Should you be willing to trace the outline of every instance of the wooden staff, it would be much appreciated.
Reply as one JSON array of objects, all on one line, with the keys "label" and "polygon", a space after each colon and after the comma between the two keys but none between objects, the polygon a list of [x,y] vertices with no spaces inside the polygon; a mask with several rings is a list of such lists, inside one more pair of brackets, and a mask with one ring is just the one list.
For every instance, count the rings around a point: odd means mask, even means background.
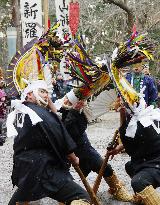
[{"label": "wooden staff", "polygon": [[112,142],[108,145],[107,150],[107,152],[104,160],[103,161],[103,162],[98,175],[93,186],[93,190],[95,194],[97,193],[98,189],[105,171],[109,158],[110,155],[108,153],[109,150],[114,149],[117,145],[117,141],[119,136],[118,135],[119,131],[117,129],[114,134],[114,136]]},{"label": "wooden staff", "polygon": [[93,186],[93,190],[95,194],[97,193],[99,186],[101,182],[101,180],[102,178],[107,165],[109,158],[110,155],[107,153],[104,160],[103,161],[103,162],[98,175]]},{"label": "wooden staff", "polygon": [[92,189],[89,184],[84,175],[79,166],[77,166],[73,165],[74,168],[79,175],[88,193],[91,199],[92,204],[96,205],[100,205],[99,201],[98,201],[97,197]]}]

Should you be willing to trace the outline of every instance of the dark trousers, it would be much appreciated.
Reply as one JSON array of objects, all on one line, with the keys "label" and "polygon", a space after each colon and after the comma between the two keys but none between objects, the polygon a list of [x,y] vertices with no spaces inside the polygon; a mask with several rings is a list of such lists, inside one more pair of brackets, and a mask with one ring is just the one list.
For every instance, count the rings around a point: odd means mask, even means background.
[{"label": "dark trousers", "polygon": [[[82,138],[83,142],[81,142],[81,146],[80,144],[75,152],[78,157],[79,157],[80,161],[80,165],[79,165],[84,175],[86,176],[92,171],[98,173],[102,165],[103,161],[102,157],[100,155],[91,145],[86,134],[87,133],[84,133]],[[106,177],[108,177],[112,175],[113,174],[113,170],[111,166],[108,163],[103,176]]]},{"label": "dark trousers", "polygon": [[[94,150],[91,150],[91,148],[90,148],[90,152],[86,153],[88,156],[85,157],[87,158],[80,158],[80,165],[79,165],[82,171],[85,176],[89,176],[87,175],[92,171],[97,173],[98,174],[102,165],[103,161],[102,157]],[[113,172],[113,170],[111,166],[112,165],[107,164],[106,168],[104,172],[104,175],[102,176],[107,177],[112,176]]]},{"label": "dark trousers", "polygon": [[[85,200],[90,201],[90,198],[87,192],[80,186],[73,181],[70,181],[64,185],[57,193],[51,194],[53,193],[46,195],[46,196],[63,203],[69,204],[74,200],[81,199]],[[16,205],[16,202],[23,202],[27,201],[26,198],[26,192],[24,197],[24,190],[17,189],[10,200],[8,205]]]},{"label": "dark trousers", "polygon": [[156,168],[150,167],[141,169],[140,171],[136,172],[134,167],[130,161],[126,163],[125,168],[127,173],[131,178],[131,185],[135,193],[137,192],[141,192],[143,190],[148,186],[151,185],[155,188],[156,188],[160,186],[160,169],[155,167]]}]

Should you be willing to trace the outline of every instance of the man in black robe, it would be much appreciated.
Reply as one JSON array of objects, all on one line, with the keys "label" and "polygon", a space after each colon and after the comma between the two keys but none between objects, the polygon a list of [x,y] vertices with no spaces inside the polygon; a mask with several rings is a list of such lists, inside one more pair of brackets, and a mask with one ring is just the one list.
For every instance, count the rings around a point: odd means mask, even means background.
[{"label": "man in black robe", "polygon": [[[74,141],[76,143],[77,147],[75,150],[75,154],[79,157],[80,161],[79,165],[84,175],[87,177],[90,172],[92,171],[98,173],[99,173],[101,167],[103,162],[103,160],[99,153],[95,149],[91,144],[86,133],[87,126],[88,122],[85,114],[84,113],[85,106],[84,105],[84,101],[80,101],[76,102],[76,100],[73,96],[73,92],[72,91],[68,93],[67,93],[65,97],[63,99],[63,106],[60,111],[62,112],[62,120],[70,135]],[[103,176],[109,187],[109,193],[116,199],[120,201],[133,201],[133,197],[127,190],[124,185],[118,178],[115,172],[112,168],[110,164],[107,164],[105,171]]]},{"label": "man in black robe", "polygon": [[[38,200],[45,197],[49,197],[61,202],[68,204],[89,204],[90,199],[86,191],[73,181],[73,179],[69,172],[70,162],[78,166],[79,160],[73,152],[76,146],[72,139],[66,130],[58,117],[54,112],[56,111],[54,106],[48,95],[47,86],[44,81],[38,81],[30,84],[23,92],[23,96],[26,100],[22,103],[18,101],[15,102],[15,111],[8,116],[7,125],[7,131],[10,136],[17,131],[18,133],[14,140],[14,154],[13,159],[14,163],[13,167],[12,178],[13,185],[16,185],[18,188],[13,195],[8,205],[16,205],[16,202],[21,202]],[[15,116],[16,118],[16,123],[12,125]],[[16,130],[13,129],[15,125]]]},{"label": "man in black robe", "polygon": [[160,205],[160,195],[155,189],[160,186],[160,133],[159,131],[160,111],[158,108],[154,110],[153,106],[148,107],[144,107],[140,104],[136,111],[132,116],[127,114],[125,109],[121,109],[121,115],[123,115],[123,121],[122,125],[119,130],[121,139],[123,144],[117,146],[114,150],[110,151],[110,154],[113,155],[117,154],[125,148],[126,153],[131,157],[130,161],[126,163],[125,168],[127,173],[131,178],[131,185],[135,193],[138,197],[138,201],[141,200],[144,205]]}]

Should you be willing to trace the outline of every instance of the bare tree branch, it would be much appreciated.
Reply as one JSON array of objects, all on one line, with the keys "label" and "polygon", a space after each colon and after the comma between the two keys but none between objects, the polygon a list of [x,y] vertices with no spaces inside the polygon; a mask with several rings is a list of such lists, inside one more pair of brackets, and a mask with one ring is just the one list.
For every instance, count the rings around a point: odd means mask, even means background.
[{"label": "bare tree branch", "polygon": [[147,28],[147,31],[151,30],[152,28],[160,22],[160,19],[157,19],[157,21],[153,23],[150,27]]},{"label": "bare tree branch", "polygon": [[128,1],[129,0],[124,0],[124,4],[127,5]]},{"label": "bare tree branch", "polygon": [[114,4],[115,5],[124,10],[124,11],[128,13],[129,12],[131,12],[131,8],[130,10],[127,5],[123,2],[118,2],[114,0],[103,0],[104,3]]},{"label": "bare tree branch", "polygon": [[132,10],[133,9],[130,9],[127,5],[127,0],[124,0],[124,2],[120,1],[118,2],[114,0],[103,0],[104,4],[105,3],[113,4],[117,6],[126,12],[128,17],[128,33],[131,33],[132,28],[134,24],[134,14]]},{"label": "bare tree branch", "polygon": [[104,38],[104,40],[110,43],[115,44],[119,44],[121,42],[108,38]]}]

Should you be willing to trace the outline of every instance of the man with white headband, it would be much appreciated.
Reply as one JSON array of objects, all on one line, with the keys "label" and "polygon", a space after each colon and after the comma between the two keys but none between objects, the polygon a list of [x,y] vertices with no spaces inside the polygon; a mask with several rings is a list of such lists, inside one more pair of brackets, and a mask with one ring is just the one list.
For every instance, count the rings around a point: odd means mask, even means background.
[{"label": "man with white headband", "polygon": [[[63,99],[63,103],[62,106],[63,106],[60,111],[62,112],[62,120],[67,129],[67,130],[72,138],[75,142],[77,146],[75,150],[76,155],[79,157],[80,163],[79,165],[86,178],[91,171],[98,173],[99,173],[101,167],[103,162],[103,160],[99,153],[95,149],[91,144],[86,133],[87,126],[88,122],[86,113],[85,112],[85,108],[86,102],[77,98],[74,93],[72,89]],[[125,187],[118,178],[115,172],[112,168],[110,164],[108,163],[104,172],[103,176],[109,187],[109,191],[113,196],[116,199],[120,201],[133,201],[133,196],[129,193]]]},{"label": "man with white headband", "polygon": [[79,164],[79,160],[73,152],[76,146],[56,114],[56,110],[48,95],[48,88],[45,81],[40,80],[34,81],[27,86],[24,90],[20,101],[15,101],[12,103],[15,109],[12,113],[9,114],[7,122],[8,136],[15,136],[13,149],[14,149],[13,163],[14,162],[12,177],[12,182],[15,187],[15,184],[18,188],[13,195],[8,205],[15,205],[19,202],[31,201],[38,200],[45,197],[49,197],[60,202],[73,205],[77,204],[82,205],[88,205],[90,200],[88,193],[82,188],[74,182],[72,177],[69,172],[69,162],[78,165]]},{"label": "man with white headband", "polygon": [[[22,95],[21,99],[24,100],[25,100],[25,99],[27,96],[27,94],[32,93],[33,93],[34,96],[37,103],[38,104],[44,106],[44,107],[48,105],[48,97],[45,97],[41,94],[46,93],[47,95],[48,91],[48,88],[46,82],[42,80],[36,80],[38,81],[34,81],[27,86],[24,90],[22,94]],[[45,96],[47,96],[46,94]]]},{"label": "man with white headband", "polygon": [[125,165],[125,169],[127,173],[131,178],[131,185],[135,193],[136,199],[137,197],[137,202],[142,202],[136,204],[153,205],[160,205],[160,193],[156,192],[156,188],[160,187],[160,109],[156,108],[152,105],[147,107],[145,101],[142,97],[138,106],[134,108],[133,113],[129,114],[126,109],[125,110],[123,106],[120,110],[122,116],[122,122],[121,126],[119,130],[121,140],[123,144],[117,145],[115,149],[111,150],[109,154],[113,156],[117,154],[125,148],[126,153],[130,156],[130,160]]}]

